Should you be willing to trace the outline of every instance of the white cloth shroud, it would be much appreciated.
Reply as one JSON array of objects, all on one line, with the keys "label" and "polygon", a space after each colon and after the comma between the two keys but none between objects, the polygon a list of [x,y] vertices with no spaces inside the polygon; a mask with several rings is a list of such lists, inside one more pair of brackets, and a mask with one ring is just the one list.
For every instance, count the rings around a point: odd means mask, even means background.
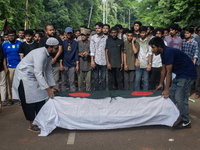
[{"label": "white cloth shroud", "polygon": [[160,96],[155,97],[128,98],[117,97],[113,98],[109,97],[102,99],[75,98],[73,97],[54,97],[54,99],[49,99],[45,105],[42,108],[36,117],[33,123],[34,125],[38,125],[41,130],[41,134],[38,136],[46,136],[52,132],[56,127],[66,128],[72,130],[90,130],[113,129],[134,127],[152,125],[161,125],[172,126],[179,116],[179,111],[172,101],[168,98],[166,99]]}]

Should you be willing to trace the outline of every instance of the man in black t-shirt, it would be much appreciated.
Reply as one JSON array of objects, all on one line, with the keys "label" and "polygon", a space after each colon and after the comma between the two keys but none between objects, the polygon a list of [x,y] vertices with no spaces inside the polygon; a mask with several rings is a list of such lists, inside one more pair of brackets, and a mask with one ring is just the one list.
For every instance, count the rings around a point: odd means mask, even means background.
[{"label": "man in black t-shirt", "polygon": [[123,47],[124,45],[122,40],[117,37],[118,31],[119,30],[115,27],[112,27],[110,31],[111,38],[108,38],[106,42],[106,48],[105,46],[106,52],[106,58],[108,73],[108,88],[109,90],[113,90],[113,83],[115,79],[117,80],[118,88],[119,90],[123,90],[123,77],[122,73],[123,65]]},{"label": "man in black t-shirt", "polygon": [[39,47],[44,47],[48,38],[52,37],[56,38],[59,42],[59,50],[56,55],[52,60],[52,70],[55,82],[56,82],[56,86],[59,87],[59,81],[58,83],[59,79],[59,58],[61,54],[63,51],[62,41],[59,36],[56,35],[55,32],[53,25],[49,24],[45,27],[46,36],[45,36],[41,39],[39,43]]},{"label": "man in black t-shirt", "polygon": [[28,53],[34,49],[38,48],[38,44],[37,42],[33,40],[34,36],[33,30],[29,29],[30,30],[26,30],[25,33],[26,42],[25,42],[21,44],[20,45],[19,50],[20,60],[22,60]]}]

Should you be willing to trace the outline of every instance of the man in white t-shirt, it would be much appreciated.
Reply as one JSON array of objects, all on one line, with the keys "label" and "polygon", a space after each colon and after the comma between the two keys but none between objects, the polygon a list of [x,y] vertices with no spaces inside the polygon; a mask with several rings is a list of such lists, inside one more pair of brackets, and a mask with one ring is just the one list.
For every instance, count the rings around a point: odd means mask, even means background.
[{"label": "man in white t-shirt", "polygon": [[[159,55],[155,55],[153,52],[152,59],[152,65],[150,75],[150,81],[149,90],[155,90],[156,88],[156,83],[160,81],[160,77],[162,68],[162,62],[160,54]],[[163,28],[159,27],[155,29],[154,32],[156,37],[158,37],[163,38],[164,30]],[[167,47],[167,44],[165,40],[164,42]]]}]

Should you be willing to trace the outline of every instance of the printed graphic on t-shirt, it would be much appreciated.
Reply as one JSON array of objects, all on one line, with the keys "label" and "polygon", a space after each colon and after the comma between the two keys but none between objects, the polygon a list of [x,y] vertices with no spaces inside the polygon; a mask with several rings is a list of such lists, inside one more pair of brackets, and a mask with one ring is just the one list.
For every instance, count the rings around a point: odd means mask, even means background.
[{"label": "printed graphic on t-shirt", "polygon": [[71,46],[69,44],[68,49],[70,52],[71,50]]}]

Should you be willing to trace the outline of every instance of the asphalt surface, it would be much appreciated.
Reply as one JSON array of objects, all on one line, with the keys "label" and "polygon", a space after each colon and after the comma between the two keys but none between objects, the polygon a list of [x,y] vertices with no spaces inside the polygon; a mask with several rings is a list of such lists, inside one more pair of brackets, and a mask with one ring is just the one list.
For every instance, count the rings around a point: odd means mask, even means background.
[{"label": "asphalt surface", "polygon": [[64,129],[58,128],[53,131],[49,136],[45,137],[39,137],[37,133],[30,132],[28,129],[29,122],[25,120],[22,110],[21,106],[19,106],[17,100],[13,106],[9,106],[3,107],[2,111],[0,114],[0,150],[66,150],[131,150],[200,150],[200,99],[197,99],[195,103],[189,102],[190,108],[190,114],[192,122],[192,129],[186,129],[176,130],[172,128],[164,126],[150,126],[134,128],[114,130],[88,131],[72,131]]}]

